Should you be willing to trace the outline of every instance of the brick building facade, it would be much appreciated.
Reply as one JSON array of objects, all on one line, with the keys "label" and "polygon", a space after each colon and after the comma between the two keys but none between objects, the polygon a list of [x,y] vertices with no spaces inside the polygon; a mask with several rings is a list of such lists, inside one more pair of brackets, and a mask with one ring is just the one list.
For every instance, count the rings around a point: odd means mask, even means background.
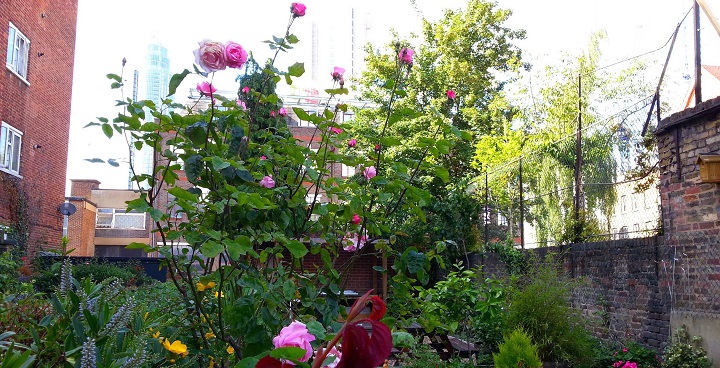
[{"label": "brick building facade", "polygon": [[78,0],[41,1],[37,0],[2,0],[0,4],[0,38],[6,63],[0,74],[0,223],[10,227],[26,229],[28,250],[31,256],[39,249],[57,247],[61,242],[63,218],[57,208],[65,201],[64,197],[69,131]]}]

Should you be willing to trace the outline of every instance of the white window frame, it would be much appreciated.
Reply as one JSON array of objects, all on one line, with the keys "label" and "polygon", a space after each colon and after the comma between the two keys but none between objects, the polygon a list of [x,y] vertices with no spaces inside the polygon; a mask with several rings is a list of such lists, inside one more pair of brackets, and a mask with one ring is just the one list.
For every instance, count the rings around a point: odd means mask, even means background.
[{"label": "white window frame", "polygon": [[[22,132],[3,121],[4,122],[0,122],[0,171],[8,173],[20,177],[21,156],[22,148]],[[15,142],[19,142],[16,146]]]},{"label": "white window frame", "polygon": [[355,175],[356,173],[356,168],[351,166],[348,166],[344,164],[341,164],[341,176],[344,177],[351,177]]},{"label": "white window frame", "polygon": [[27,83],[28,77],[28,70],[30,51],[30,40],[11,22],[9,23],[8,40],[8,46],[6,58],[6,67],[10,70],[25,82]]},{"label": "white window frame", "polygon": [[[131,230],[146,230],[146,213],[128,212],[124,209],[106,208],[98,208],[96,214],[96,229],[108,229]],[[142,227],[118,227],[118,217],[142,217]],[[109,217],[110,222],[104,221],[101,225],[100,220],[101,215],[106,215],[103,217]]]}]

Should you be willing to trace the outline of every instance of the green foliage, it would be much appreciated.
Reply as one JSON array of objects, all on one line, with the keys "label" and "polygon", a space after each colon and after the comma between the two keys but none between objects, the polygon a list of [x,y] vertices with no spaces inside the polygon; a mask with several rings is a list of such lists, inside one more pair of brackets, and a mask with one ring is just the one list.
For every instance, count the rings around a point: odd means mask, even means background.
[{"label": "green foliage", "polygon": [[416,342],[411,349],[400,354],[397,356],[398,365],[402,367],[413,368],[459,368],[474,367],[475,365],[471,362],[466,362],[458,358],[453,358],[449,360],[443,360],[437,352],[431,346],[420,342]]},{"label": "green foliage", "polygon": [[698,336],[690,336],[685,325],[675,331],[671,345],[667,347],[663,355],[663,368],[708,368],[713,366],[708,358],[705,350],[700,346],[702,338]]},{"label": "green foliage", "polygon": [[656,351],[645,347],[633,341],[613,347],[600,345],[596,358],[595,366],[600,367],[613,367],[617,365],[621,367],[626,363],[631,362],[636,364],[638,368],[654,368],[660,366],[660,358]]},{"label": "green foliage", "polygon": [[507,309],[507,322],[509,329],[522,328],[538,346],[540,356],[543,361],[554,361],[567,362],[576,367],[590,366],[592,354],[592,341],[589,333],[585,330],[582,319],[578,311],[570,306],[570,299],[576,283],[558,271],[560,266],[550,256],[544,260],[536,260],[526,275],[518,280],[516,288],[511,292]]},{"label": "green foliage", "polygon": [[499,352],[493,355],[494,364],[496,368],[516,368],[520,367],[531,368],[537,368],[542,367],[542,362],[539,357],[537,346],[533,344],[530,338],[525,332],[520,329],[515,329],[507,336],[499,347]]},{"label": "green foliage", "polygon": [[527,269],[527,260],[523,253],[515,247],[511,240],[510,242],[502,243],[492,242],[486,245],[483,249],[486,252],[490,252],[498,254],[501,260],[506,266],[510,276],[519,276],[525,273]]},{"label": "green foliage", "polygon": [[[155,280],[146,275],[138,265],[131,262],[123,264],[113,264],[95,261],[73,265],[73,272],[77,280],[82,280],[86,278],[90,278],[95,281],[100,282],[107,280],[117,279],[125,286],[137,286],[154,282]],[[39,263],[37,268],[39,272],[34,281],[35,290],[44,293],[52,293],[58,287],[60,279],[61,262],[55,262],[48,267]]]},{"label": "green foliage", "polygon": [[4,252],[0,254],[0,289],[4,292],[12,292],[18,289],[20,285],[19,278],[20,274],[18,270],[22,263],[21,263],[20,259],[14,259],[13,255],[9,252]]}]

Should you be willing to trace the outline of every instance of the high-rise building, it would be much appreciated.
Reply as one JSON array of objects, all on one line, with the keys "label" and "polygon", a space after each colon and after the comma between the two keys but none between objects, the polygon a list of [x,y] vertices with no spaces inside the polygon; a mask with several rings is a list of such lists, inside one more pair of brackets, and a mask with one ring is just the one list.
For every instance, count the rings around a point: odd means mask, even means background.
[{"label": "high-rise building", "polygon": [[[144,95],[144,99],[153,101],[157,106],[161,106],[162,101],[168,94],[168,89],[170,77],[170,64],[167,48],[157,42],[153,42],[148,45],[145,57],[144,83],[145,87]],[[153,148],[145,146],[139,151],[132,152],[131,157],[132,168],[129,174],[128,189],[132,189],[137,187],[136,183],[132,180],[133,170],[135,175],[144,174],[151,174],[153,171]],[[134,84],[138,84],[137,80],[141,77],[136,73],[134,73],[135,80]],[[146,120],[152,121],[152,115],[146,113]]]}]

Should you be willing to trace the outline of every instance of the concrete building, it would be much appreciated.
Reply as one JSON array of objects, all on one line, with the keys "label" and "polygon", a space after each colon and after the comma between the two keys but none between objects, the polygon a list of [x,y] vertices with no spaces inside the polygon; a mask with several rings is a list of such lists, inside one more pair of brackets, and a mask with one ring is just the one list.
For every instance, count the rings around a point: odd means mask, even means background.
[{"label": "concrete building", "polygon": [[16,242],[27,248],[30,257],[38,250],[58,247],[61,242],[63,217],[58,211],[58,206],[64,203],[64,195],[68,146],[78,0],[41,1],[37,0],[2,0],[0,4],[0,38],[4,47],[6,65],[0,73],[0,224],[16,232],[14,236],[0,235],[0,242]]},{"label": "concrete building", "polygon": [[100,182],[96,180],[81,180],[71,179],[71,196],[66,199],[77,208],[77,212],[68,218],[68,229],[69,249],[73,249],[72,256],[85,256],[114,257],[123,256],[142,257],[146,254],[140,249],[131,250],[124,247],[133,242],[150,244],[152,223],[146,213],[127,212],[127,201],[139,198],[139,192],[131,190],[113,189],[100,189]]}]

